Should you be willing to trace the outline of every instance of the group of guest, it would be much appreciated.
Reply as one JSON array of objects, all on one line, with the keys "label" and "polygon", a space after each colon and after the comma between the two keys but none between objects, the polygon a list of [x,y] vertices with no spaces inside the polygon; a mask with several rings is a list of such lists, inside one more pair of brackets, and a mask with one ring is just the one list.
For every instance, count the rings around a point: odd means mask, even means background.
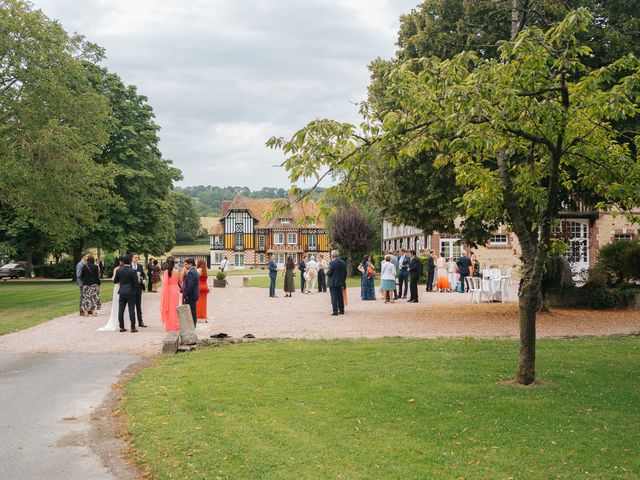
[{"label": "group of guest", "polygon": [[208,268],[205,260],[200,258],[197,262],[192,258],[187,258],[184,262],[182,269],[177,266],[174,257],[168,257],[166,262],[164,271],[161,278],[162,286],[160,298],[160,307],[161,319],[166,331],[171,332],[180,330],[177,314],[177,306],[181,303],[190,307],[192,317],[195,327],[198,319],[207,320],[207,297],[209,292],[208,279]]},{"label": "group of guest", "polygon": [[[295,283],[294,278],[296,274],[296,267],[300,274],[300,291],[304,294],[310,294],[315,292],[317,283],[317,292],[322,293],[327,291],[326,273],[329,266],[328,262],[324,259],[324,255],[320,254],[317,262],[312,254],[311,256],[304,255],[297,267],[292,256],[288,256],[282,272],[284,279],[284,287],[285,297],[291,297],[295,290]],[[273,259],[273,254],[267,254],[269,275],[270,279],[269,296],[273,298],[277,297],[276,292],[276,281],[279,270],[277,264]]]},{"label": "group of guest", "polygon": [[[423,267],[422,262],[414,250],[408,251],[400,249],[399,254],[392,252],[387,253],[381,263],[380,274],[380,288],[385,303],[393,303],[399,299],[406,299],[408,292],[409,296],[408,302],[418,303],[418,282],[423,273]],[[447,260],[443,252],[438,258],[431,249],[426,260],[427,292],[439,291],[444,292],[456,291],[462,293],[468,292],[470,285],[469,277],[480,276],[480,263],[472,251],[469,256],[464,250],[457,260],[452,257]],[[376,299],[374,279],[376,274],[375,267],[369,255],[364,255],[358,267],[361,275],[361,299],[367,301]]]}]

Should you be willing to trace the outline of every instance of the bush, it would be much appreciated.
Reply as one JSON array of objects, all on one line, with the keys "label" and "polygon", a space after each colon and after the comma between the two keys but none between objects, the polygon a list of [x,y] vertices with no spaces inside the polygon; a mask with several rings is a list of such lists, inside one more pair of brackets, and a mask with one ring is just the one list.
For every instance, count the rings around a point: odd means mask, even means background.
[{"label": "bush", "polygon": [[611,284],[620,285],[630,281],[640,280],[640,241],[620,240],[606,245],[599,250],[598,255],[597,268],[608,275]]},{"label": "bush", "polygon": [[35,276],[43,278],[66,279],[70,279],[74,278],[75,272],[75,263],[72,258],[65,258],[57,264],[51,264],[41,265],[34,268]]},{"label": "bush", "polygon": [[593,287],[586,285],[580,289],[580,303],[592,309],[608,309],[628,306],[637,294],[640,294],[640,288],[635,287],[619,288]]},{"label": "bush", "polygon": [[221,271],[218,271],[216,274],[216,279],[219,280],[224,280],[226,277],[226,273]]}]

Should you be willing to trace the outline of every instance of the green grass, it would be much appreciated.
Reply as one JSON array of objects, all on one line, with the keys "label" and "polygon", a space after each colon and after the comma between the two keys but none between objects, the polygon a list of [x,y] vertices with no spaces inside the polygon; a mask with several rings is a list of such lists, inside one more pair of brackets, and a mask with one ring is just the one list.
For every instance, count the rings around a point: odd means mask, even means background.
[{"label": "green grass", "polygon": [[[79,311],[79,289],[75,283],[70,281],[1,281],[0,286],[0,335],[9,333],[34,326],[43,322],[60,316]],[[109,281],[103,281],[101,288],[101,301],[106,302],[111,300],[113,288],[113,284]]]},{"label": "green grass", "polygon": [[[270,282],[268,275],[264,276],[254,276],[250,277],[249,283],[249,287],[269,288]],[[347,287],[353,287],[360,286],[361,282],[360,277],[356,277],[352,278],[347,278]],[[284,280],[283,275],[279,274],[276,281],[276,290],[282,292],[284,288]],[[299,291],[300,281],[299,275],[294,276],[294,283],[297,291]]]},{"label": "green grass", "polygon": [[133,440],[141,460],[158,480],[173,478],[196,479],[232,478],[305,479],[328,478],[432,479],[438,478],[595,479],[638,478],[640,474],[640,395],[639,387],[640,348],[639,338],[603,338],[599,339],[543,340],[538,343],[538,371],[548,385],[521,388],[499,382],[513,376],[517,355],[517,342],[509,340],[430,340],[396,339],[345,341],[270,341],[214,347],[163,359],[154,367],[141,372],[127,384],[125,405]]}]

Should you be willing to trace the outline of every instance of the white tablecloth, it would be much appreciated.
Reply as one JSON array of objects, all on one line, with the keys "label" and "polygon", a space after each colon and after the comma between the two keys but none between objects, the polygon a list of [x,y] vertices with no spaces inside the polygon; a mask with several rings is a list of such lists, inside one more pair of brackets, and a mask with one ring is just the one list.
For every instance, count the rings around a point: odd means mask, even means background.
[{"label": "white tablecloth", "polygon": [[502,275],[501,270],[497,268],[490,268],[483,270],[481,273],[483,279],[487,278],[487,277],[491,279],[500,279]]},{"label": "white tablecloth", "polygon": [[489,301],[494,301],[498,300],[497,295],[499,291],[500,285],[500,278],[489,278],[491,279],[482,278],[481,283],[481,287],[483,294],[483,298]]}]

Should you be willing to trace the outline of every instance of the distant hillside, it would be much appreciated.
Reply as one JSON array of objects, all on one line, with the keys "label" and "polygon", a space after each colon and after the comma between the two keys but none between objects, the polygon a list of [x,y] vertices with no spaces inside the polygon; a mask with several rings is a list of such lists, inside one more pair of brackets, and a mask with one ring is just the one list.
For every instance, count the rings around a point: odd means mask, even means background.
[{"label": "distant hillside", "polygon": [[[232,200],[236,193],[238,193],[247,198],[288,198],[288,190],[281,188],[265,187],[260,190],[253,191],[247,187],[231,186],[224,187],[214,186],[200,186],[177,187],[174,189],[178,192],[189,196],[194,199],[194,205],[199,215],[204,217],[209,216],[219,216],[223,200]],[[323,189],[318,189],[317,195],[321,194]]]}]

